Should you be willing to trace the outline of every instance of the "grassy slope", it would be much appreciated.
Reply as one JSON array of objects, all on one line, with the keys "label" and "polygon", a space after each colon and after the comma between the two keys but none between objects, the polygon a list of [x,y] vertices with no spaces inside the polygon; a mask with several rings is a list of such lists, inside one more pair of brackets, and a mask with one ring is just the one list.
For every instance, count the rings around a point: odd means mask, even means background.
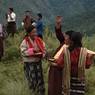
[{"label": "grassy slope", "polygon": [[[23,68],[23,64],[20,63],[22,63],[20,55],[19,46],[21,42],[23,35],[23,34],[20,30],[19,33],[15,35],[15,36],[14,40],[13,38],[8,38],[6,41],[5,56],[2,61],[1,63],[0,61],[0,95],[30,95],[30,92],[28,88],[27,83],[24,76]],[[95,68],[93,65],[89,70],[88,69],[86,73],[87,81],[87,94],[85,95],[95,95],[95,71],[94,73]],[[46,28],[45,32],[44,39],[46,43],[47,50],[51,52],[53,52],[59,43],[58,42],[55,38],[55,35],[50,33],[48,32],[50,32],[48,28]],[[85,37],[83,41],[84,41],[84,45],[90,49],[91,49],[95,50],[93,38],[94,40],[95,38],[94,36],[90,38],[89,37]],[[44,75],[46,87],[47,89],[48,73],[48,63],[45,59],[43,62]]]}]

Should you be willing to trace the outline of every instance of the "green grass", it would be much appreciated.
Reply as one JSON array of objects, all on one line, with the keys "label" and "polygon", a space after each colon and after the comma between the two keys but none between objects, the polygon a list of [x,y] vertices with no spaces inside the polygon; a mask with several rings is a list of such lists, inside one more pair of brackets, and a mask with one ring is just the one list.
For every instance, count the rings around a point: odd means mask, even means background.
[{"label": "green grass", "polygon": [[[6,39],[5,44],[5,55],[1,62],[0,63],[0,95],[32,95],[28,88],[27,82],[24,75],[23,68],[22,59],[21,59],[19,47],[22,40],[24,36],[23,37],[24,33],[22,31],[18,31],[20,32],[14,36],[16,37],[12,38],[10,38],[10,37]],[[87,78],[86,83],[87,83],[86,90],[86,95],[95,95],[95,66],[93,65],[90,69],[86,71],[86,80]],[[47,52],[48,51],[52,53],[50,54],[52,54],[59,44],[59,43],[56,38],[54,33],[51,33],[48,28],[46,28],[44,36],[44,40],[46,43]],[[46,89],[46,95],[47,95],[48,79],[48,74],[49,66],[47,61],[45,60],[43,60],[43,65],[44,77]],[[94,42],[95,36],[91,37],[86,37],[83,39],[84,43],[84,45],[90,49],[95,50],[94,46]]]}]

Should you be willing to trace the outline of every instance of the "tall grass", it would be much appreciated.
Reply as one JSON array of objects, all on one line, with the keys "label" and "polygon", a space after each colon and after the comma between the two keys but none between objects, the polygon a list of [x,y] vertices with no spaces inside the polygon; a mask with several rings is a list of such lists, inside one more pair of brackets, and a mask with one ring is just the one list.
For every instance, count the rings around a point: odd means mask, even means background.
[{"label": "tall grass", "polygon": [[[33,95],[29,89],[27,83],[27,82],[24,75],[23,68],[22,60],[21,59],[19,47],[22,40],[24,36],[24,35],[23,31],[18,31],[20,32],[16,34],[14,38],[8,37],[5,42],[5,55],[1,62],[0,63],[0,95]],[[57,47],[58,47],[59,43],[55,36],[55,33],[50,31],[47,27],[45,30],[44,36],[44,40],[46,44],[47,51],[51,53],[52,55],[54,51]],[[95,95],[95,69],[94,64],[90,69],[86,71],[86,77],[87,81],[86,79],[87,84],[86,91],[86,95]],[[48,79],[48,75],[49,65],[48,61],[44,60],[43,61],[42,65],[43,65],[44,76],[46,91],[46,95],[47,95]],[[91,37],[87,37],[87,36],[83,39],[84,45],[85,46],[90,49],[95,50],[94,44],[95,42],[94,43],[95,36]]]}]

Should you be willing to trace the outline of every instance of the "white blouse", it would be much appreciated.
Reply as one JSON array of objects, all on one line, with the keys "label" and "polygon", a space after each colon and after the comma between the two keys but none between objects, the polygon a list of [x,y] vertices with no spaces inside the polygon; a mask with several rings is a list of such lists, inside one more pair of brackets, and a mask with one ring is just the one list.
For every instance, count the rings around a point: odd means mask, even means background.
[{"label": "white blouse", "polygon": [[13,11],[10,15],[8,13],[8,17],[7,21],[10,22],[15,22],[16,20],[16,15]]}]

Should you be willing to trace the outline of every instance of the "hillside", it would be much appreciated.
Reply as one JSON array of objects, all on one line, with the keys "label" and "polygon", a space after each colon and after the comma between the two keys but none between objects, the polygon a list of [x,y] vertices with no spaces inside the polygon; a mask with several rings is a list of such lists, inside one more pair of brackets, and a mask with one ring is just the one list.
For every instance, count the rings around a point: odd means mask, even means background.
[{"label": "hillside", "polygon": [[[5,44],[5,55],[1,62],[0,63],[0,95],[32,95],[29,90],[27,84],[26,80],[25,79],[23,68],[22,60],[20,55],[19,46],[23,38],[24,34],[24,32],[23,31],[19,31],[19,33],[15,35],[14,39],[9,37],[6,39]],[[86,95],[95,95],[95,68],[94,64],[93,64],[90,69],[86,71]],[[46,47],[49,53],[50,51],[51,53],[52,54],[54,50],[55,50],[59,43],[58,42],[56,38],[55,39],[55,34],[49,30],[48,31],[48,27],[45,31],[44,40],[46,43]],[[93,45],[95,42],[94,43],[95,35],[94,35],[91,37],[85,36],[83,40],[84,44],[87,48],[95,51],[95,46]],[[46,95],[47,95],[47,91],[48,75],[49,66],[49,62],[45,60],[43,60],[43,67],[44,75],[46,90]]]},{"label": "hillside", "polygon": [[17,22],[19,27],[21,27],[21,23],[23,15],[24,15],[24,11],[27,10],[31,10],[34,17],[35,15],[36,17],[36,13],[41,12],[43,14],[43,18],[45,25],[47,24],[51,25],[51,28],[54,24],[54,20],[56,15],[62,15],[64,18],[64,30],[70,29],[74,29],[75,30],[84,32],[88,34],[93,34],[95,30],[94,28],[95,24],[94,25],[95,20],[95,16],[94,18],[95,12],[95,0],[74,0],[76,1],[72,0],[36,0],[38,1],[34,0],[1,0],[0,3],[0,21],[4,23],[6,22],[5,18],[5,14],[7,11],[9,7],[13,7],[17,15]]}]

